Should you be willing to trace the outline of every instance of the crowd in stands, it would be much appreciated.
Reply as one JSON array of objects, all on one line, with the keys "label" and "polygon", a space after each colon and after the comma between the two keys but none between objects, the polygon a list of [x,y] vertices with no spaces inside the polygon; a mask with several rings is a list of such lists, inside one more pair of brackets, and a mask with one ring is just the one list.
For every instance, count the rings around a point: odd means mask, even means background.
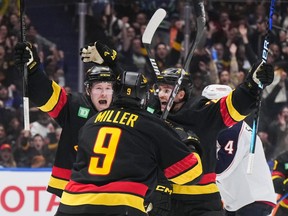
[{"label": "crowd in stands", "polygon": [[[207,22],[203,35],[192,60],[189,71],[192,80],[191,97],[200,96],[203,89],[206,85],[214,83],[224,84],[234,88],[243,81],[251,66],[261,57],[264,39],[267,33],[267,20],[270,1],[248,1],[205,1],[205,6]],[[157,8],[162,7],[167,10],[168,15],[155,34],[151,47],[157,63],[161,70],[170,67],[181,67],[185,59],[185,22],[184,11],[187,1],[181,0],[153,0],[148,4],[143,0],[90,1],[86,29],[86,43],[101,40],[118,51],[120,61],[128,70],[143,71],[151,80],[153,71],[141,40],[142,35],[151,16]],[[51,167],[61,132],[61,128],[50,117],[31,105],[30,114],[31,128],[30,133],[23,130],[22,91],[22,84],[19,73],[13,65],[13,48],[19,39],[20,26],[18,1],[10,1],[5,11],[0,13],[0,167]],[[258,134],[263,142],[267,161],[271,161],[281,153],[288,150],[288,96],[287,92],[288,48],[288,17],[287,13],[288,3],[281,1],[276,1],[275,13],[273,17],[273,28],[271,32],[268,62],[274,66],[275,74],[274,82],[262,93],[262,104]],[[27,14],[25,18],[27,29],[27,40],[36,45],[41,56],[41,61],[47,75],[61,86],[69,88],[69,83],[65,83],[64,52],[58,49],[56,44],[47,39],[37,31],[32,21]],[[191,44],[197,31],[195,12],[191,6],[189,39]]]}]

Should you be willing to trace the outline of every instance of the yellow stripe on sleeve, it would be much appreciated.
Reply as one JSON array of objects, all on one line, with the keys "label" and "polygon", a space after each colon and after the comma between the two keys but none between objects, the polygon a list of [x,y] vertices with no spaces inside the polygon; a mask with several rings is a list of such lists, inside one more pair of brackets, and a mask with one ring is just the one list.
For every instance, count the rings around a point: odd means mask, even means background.
[{"label": "yellow stripe on sleeve", "polygon": [[245,115],[241,115],[234,107],[232,101],[232,94],[229,94],[226,99],[226,103],[229,115],[233,118],[232,119],[238,122],[243,120],[246,116]]},{"label": "yellow stripe on sleeve", "polygon": [[61,92],[61,88],[56,82],[52,81],[52,84],[53,92],[51,96],[47,102],[43,106],[39,107],[38,108],[44,112],[48,112],[52,110],[53,110],[53,109],[56,105],[58,102],[59,97]]},{"label": "yellow stripe on sleeve", "polygon": [[197,159],[198,162],[197,162],[196,166],[193,167],[184,173],[174,178],[168,179],[175,183],[178,184],[184,184],[192,181],[201,175],[203,171],[202,169],[202,165],[200,157],[197,153],[194,153],[194,155]]}]

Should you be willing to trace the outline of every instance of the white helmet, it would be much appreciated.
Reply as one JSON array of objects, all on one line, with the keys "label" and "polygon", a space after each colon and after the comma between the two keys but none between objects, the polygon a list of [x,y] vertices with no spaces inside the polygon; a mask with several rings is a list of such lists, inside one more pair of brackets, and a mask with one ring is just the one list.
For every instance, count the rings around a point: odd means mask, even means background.
[{"label": "white helmet", "polygon": [[232,88],[231,87],[227,85],[216,84],[212,84],[205,87],[202,92],[202,96],[203,96],[211,100],[218,99],[222,98],[223,97],[228,95],[232,90]]}]

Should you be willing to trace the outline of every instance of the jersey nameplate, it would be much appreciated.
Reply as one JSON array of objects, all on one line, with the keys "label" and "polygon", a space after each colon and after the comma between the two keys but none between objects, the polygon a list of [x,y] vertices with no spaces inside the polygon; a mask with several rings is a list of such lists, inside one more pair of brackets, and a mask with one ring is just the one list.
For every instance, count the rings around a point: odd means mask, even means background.
[{"label": "jersey nameplate", "polygon": [[100,112],[96,117],[94,122],[108,122],[117,123],[123,125],[129,126],[130,127],[134,127],[134,125],[138,118],[138,115],[127,112],[122,111],[106,110],[107,111]]}]

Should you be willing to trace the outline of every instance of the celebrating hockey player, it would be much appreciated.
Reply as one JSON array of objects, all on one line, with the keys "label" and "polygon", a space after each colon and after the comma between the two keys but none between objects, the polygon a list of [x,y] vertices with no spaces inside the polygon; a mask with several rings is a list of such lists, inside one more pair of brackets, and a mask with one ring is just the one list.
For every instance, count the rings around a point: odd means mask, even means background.
[{"label": "celebrating hockey player", "polygon": [[[223,129],[231,126],[242,120],[255,110],[258,97],[259,83],[263,83],[264,87],[272,83],[274,77],[274,73],[272,65],[259,61],[252,66],[245,81],[228,95],[216,101],[210,101],[209,99],[202,97],[196,100],[190,100],[188,96],[189,94],[189,78],[188,73],[184,78],[183,82],[176,96],[172,107],[167,119],[172,121],[184,127],[185,130],[190,130],[194,132],[199,136],[203,150],[203,169],[204,175],[197,185],[187,186],[173,185],[172,201],[171,210],[167,209],[168,215],[182,216],[193,215],[223,215],[223,209],[220,194],[216,182],[216,175],[215,171],[216,165],[216,147],[215,143],[219,132]],[[159,98],[162,113],[166,106],[181,71],[179,68],[168,68],[158,76]],[[115,68],[117,65],[117,59],[109,59],[109,61],[99,61],[99,51],[96,46],[101,42],[96,42],[82,50],[82,57],[85,62],[94,62],[108,65]],[[105,46],[109,53],[113,52],[106,46]],[[170,204],[163,207],[159,207],[162,210]],[[154,205],[155,210],[158,207]]]},{"label": "celebrating hockey player", "polygon": [[27,62],[28,74],[28,84],[29,97],[41,111],[48,113],[51,117],[55,119],[62,128],[62,133],[59,142],[55,160],[52,170],[52,173],[47,190],[52,193],[60,197],[65,186],[68,182],[70,178],[72,166],[76,158],[76,151],[78,143],[78,134],[79,130],[89,118],[98,112],[109,107],[112,100],[113,88],[113,84],[115,80],[115,76],[108,67],[100,66],[94,66],[87,71],[85,79],[85,94],[77,93],[67,94],[64,88],[60,86],[53,80],[49,80],[45,73],[42,69],[39,58],[37,54],[37,50],[29,43],[18,43],[15,48],[15,62],[17,66],[20,66]]},{"label": "celebrating hockey player", "polygon": [[100,112],[88,120],[80,132],[77,159],[72,171],[71,179],[64,190],[56,216],[101,216],[116,215],[147,216],[144,206],[144,200],[155,187],[159,167],[163,172],[165,177],[176,184],[192,183],[198,179],[202,172],[201,159],[190,141],[190,148],[180,141],[178,134],[167,124],[156,116],[146,111],[146,104],[149,91],[146,78],[140,73],[124,71],[117,80],[115,95],[115,100],[113,106]]}]

